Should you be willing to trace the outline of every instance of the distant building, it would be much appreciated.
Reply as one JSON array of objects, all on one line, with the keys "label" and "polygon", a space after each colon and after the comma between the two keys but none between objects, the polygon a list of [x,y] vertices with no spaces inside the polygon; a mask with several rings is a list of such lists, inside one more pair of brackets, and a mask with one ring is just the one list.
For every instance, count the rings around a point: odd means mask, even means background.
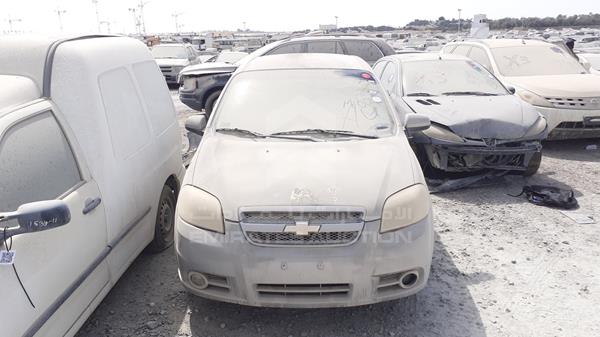
[{"label": "distant building", "polygon": [[323,24],[319,25],[319,30],[326,31],[333,31],[337,30],[337,25],[333,24]]},{"label": "distant building", "polygon": [[489,27],[489,23],[487,18],[485,14],[475,14],[472,24],[470,33],[470,37],[480,39],[485,39],[489,37],[490,28]]}]

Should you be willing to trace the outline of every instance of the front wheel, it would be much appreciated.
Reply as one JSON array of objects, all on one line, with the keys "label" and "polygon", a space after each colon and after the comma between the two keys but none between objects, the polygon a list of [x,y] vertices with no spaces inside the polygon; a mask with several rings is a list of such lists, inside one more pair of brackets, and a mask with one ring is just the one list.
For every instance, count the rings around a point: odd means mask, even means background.
[{"label": "front wheel", "polygon": [[175,210],[176,204],[176,200],[175,191],[169,186],[165,185],[162,190],[159,201],[155,226],[155,233],[153,241],[149,244],[149,251],[156,253],[163,251],[172,245],[174,241]]},{"label": "front wheel", "polygon": [[528,165],[527,169],[523,172],[523,176],[524,176],[528,177],[534,175],[539,169],[541,164],[542,156],[541,150],[540,152],[536,152],[531,158]]}]

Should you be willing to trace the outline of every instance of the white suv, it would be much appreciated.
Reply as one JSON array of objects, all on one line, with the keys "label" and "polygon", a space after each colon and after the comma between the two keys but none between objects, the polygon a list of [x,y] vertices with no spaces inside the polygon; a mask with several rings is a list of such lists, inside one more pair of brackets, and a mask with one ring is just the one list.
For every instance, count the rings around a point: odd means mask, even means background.
[{"label": "white suv", "polygon": [[450,43],[443,48],[442,53],[466,56],[481,64],[499,78],[505,85],[514,87],[521,98],[535,106],[548,122],[549,139],[559,139],[600,137],[600,77],[589,73],[568,51],[554,44],[536,40],[506,39],[487,39]]}]

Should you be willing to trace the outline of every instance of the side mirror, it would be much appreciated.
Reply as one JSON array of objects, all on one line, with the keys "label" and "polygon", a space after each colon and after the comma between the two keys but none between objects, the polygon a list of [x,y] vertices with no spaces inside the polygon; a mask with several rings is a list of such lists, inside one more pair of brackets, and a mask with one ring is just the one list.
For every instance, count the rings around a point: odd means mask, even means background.
[{"label": "side mirror", "polygon": [[185,125],[186,130],[195,134],[199,135],[203,135],[207,124],[207,119],[205,115],[204,114],[201,114],[197,115],[191,116],[186,120]]},{"label": "side mirror", "polygon": [[421,115],[412,113],[405,116],[405,127],[407,131],[411,132],[422,131],[427,129],[431,126],[431,122],[428,116]]},{"label": "side mirror", "polygon": [[67,204],[61,200],[50,200],[46,201],[35,202],[22,205],[14,212],[0,213],[0,227],[2,227],[1,223],[9,220],[16,219],[19,225],[18,227],[7,228],[5,234],[0,232],[0,242],[7,238],[17,235],[42,231],[53,229],[65,225],[69,223],[71,219],[70,211]]},{"label": "side mirror", "polygon": [[512,86],[508,86],[506,87],[509,92],[514,95],[516,92],[516,91],[515,87]]}]

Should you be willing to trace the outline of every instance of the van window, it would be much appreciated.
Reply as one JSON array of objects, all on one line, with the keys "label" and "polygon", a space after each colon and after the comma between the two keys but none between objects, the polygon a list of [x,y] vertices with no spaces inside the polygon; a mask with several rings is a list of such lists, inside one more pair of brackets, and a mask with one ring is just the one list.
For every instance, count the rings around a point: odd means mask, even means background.
[{"label": "van window", "polygon": [[384,70],[380,78],[382,84],[389,94],[396,93],[397,85],[397,66],[393,62],[389,62],[388,66]]},{"label": "van window", "polygon": [[303,53],[304,51],[304,44],[302,43],[290,43],[277,48],[265,54],[268,55],[288,54],[295,53]]},{"label": "van window", "polygon": [[112,140],[113,152],[117,158],[123,159],[135,153],[145,145],[149,141],[150,133],[145,115],[142,107],[141,102],[130,75],[126,68],[117,68],[117,69],[109,71],[99,76],[99,86],[107,118]]},{"label": "van window", "polygon": [[383,71],[388,62],[384,61],[380,62],[378,62],[378,63],[374,65],[373,70],[374,74],[381,80]]},{"label": "van window", "polygon": [[160,71],[155,61],[148,61],[139,63],[133,65],[133,72],[140,88],[142,98],[146,106],[154,134],[158,135],[175,122],[175,116],[172,101],[168,91],[164,86],[164,80]]},{"label": "van window", "polygon": [[29,118],[9,128],[0,141],[0,212],[15,211],[20,205],[30,202],[56,199],[75,186],[82,180],[77,163],[71,148],[63,132],[52,113],[48,111]]},{"label": "van window", "polygon": [[343,50],[341,46],[338,42],[334,41],[317,41],[313,42],[307,42],[307,53],[322,53],[339,54],[343,54]]},{"label": "van window", "polygon": [[346,48],[347,54],[356,56],[360,57],[368,63],[372,64],[384,56],[380,50],[375,44],[370,41],[360,41],[344,41],[345,46]]}]

